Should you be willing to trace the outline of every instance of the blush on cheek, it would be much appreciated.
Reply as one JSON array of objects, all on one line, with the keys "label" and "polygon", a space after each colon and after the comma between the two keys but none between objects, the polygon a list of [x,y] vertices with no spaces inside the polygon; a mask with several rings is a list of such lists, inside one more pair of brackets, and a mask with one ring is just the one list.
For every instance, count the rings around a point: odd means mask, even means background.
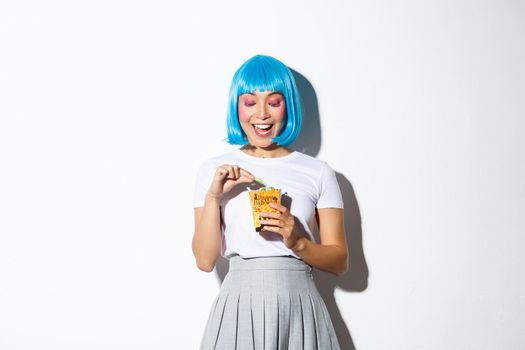
[{"label": "blush on cheek", "polygon": [[286,110],[286,109],[283,105],[275,114],[274,112],[274,117],[275,121],[279,122],[283,120],[285,116]]},{"label": "blush on cheek", "polygon": [[241,107],[239,108],[238,109],[238,113],[240,121],[244,122],[248,122],[250,118],[250,114],[249,114]]}]

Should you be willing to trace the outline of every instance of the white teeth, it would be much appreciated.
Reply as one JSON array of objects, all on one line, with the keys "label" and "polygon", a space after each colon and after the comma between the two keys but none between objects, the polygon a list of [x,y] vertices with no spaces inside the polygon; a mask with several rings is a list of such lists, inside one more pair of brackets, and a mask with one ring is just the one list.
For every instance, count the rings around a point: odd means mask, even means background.
[{"label": "white teeth", "polygon": [[273,125],[267,124],[254,124],[254,125],[256,128],[266,130],[264,129],[268,129]]}]

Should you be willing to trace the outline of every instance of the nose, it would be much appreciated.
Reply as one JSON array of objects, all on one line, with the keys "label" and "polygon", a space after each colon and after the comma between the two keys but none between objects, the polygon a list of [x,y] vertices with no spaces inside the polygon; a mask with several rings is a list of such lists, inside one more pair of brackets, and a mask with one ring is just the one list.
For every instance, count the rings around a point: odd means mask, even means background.
[{"label": "nose", "polygon": [[270,116],[268,112],[267,108],[265,104],[261,104],[261,108],[260,106],[258,115],[260,119],[264,120],[269,118]]}]

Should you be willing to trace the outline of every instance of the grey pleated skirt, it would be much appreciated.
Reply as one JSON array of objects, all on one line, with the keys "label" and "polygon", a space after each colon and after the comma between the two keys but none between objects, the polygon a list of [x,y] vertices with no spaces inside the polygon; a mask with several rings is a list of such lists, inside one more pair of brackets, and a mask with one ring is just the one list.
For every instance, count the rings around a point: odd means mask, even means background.
[{"label": "grey pleated skirt", "polygon": [[200,350],[266,350],[270,349],[309,350],[321,350],[340,349],[332,322],[324,302],[319,294],[312,277],[312,267],[301,260],[293,257],[265,257],[245,259],[234,255],[230,260],[230,268],[223,282],[219,293],[213,302],[200,346]]}]

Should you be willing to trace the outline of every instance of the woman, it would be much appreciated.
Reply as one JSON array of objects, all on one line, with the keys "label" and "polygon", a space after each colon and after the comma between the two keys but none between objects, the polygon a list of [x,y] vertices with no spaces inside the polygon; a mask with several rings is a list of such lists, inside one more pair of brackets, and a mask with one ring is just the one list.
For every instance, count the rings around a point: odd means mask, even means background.
[{"label": "woman", "polygon": [[[195,228],[192,246],[198,268],[208,272],[212,271],[220,254],[229,260],[230,268],[213,303],[201,343],[201,349],[323,349],[340,349],[327,309],[312,279],[312,267],[340,275],[348,269],[348,252],[343,223],[343,200],[334,172],[327,163],[286,147],[295,140],[300,131],[302,118],[299,94],[291,70],[273,57],[257,55],[245,62],[236,72],[231,85],[227,124],[228,142],[242,147],[203,162],[198,172],[194,196]],[[265,185],[281,189],[281,204],[269,203],[274,210],[260,213],[261,230],[255,228],[249,192],[260,187],[261,178]],[[317,218],[321,243],[316,243],[312,233]]]}]

